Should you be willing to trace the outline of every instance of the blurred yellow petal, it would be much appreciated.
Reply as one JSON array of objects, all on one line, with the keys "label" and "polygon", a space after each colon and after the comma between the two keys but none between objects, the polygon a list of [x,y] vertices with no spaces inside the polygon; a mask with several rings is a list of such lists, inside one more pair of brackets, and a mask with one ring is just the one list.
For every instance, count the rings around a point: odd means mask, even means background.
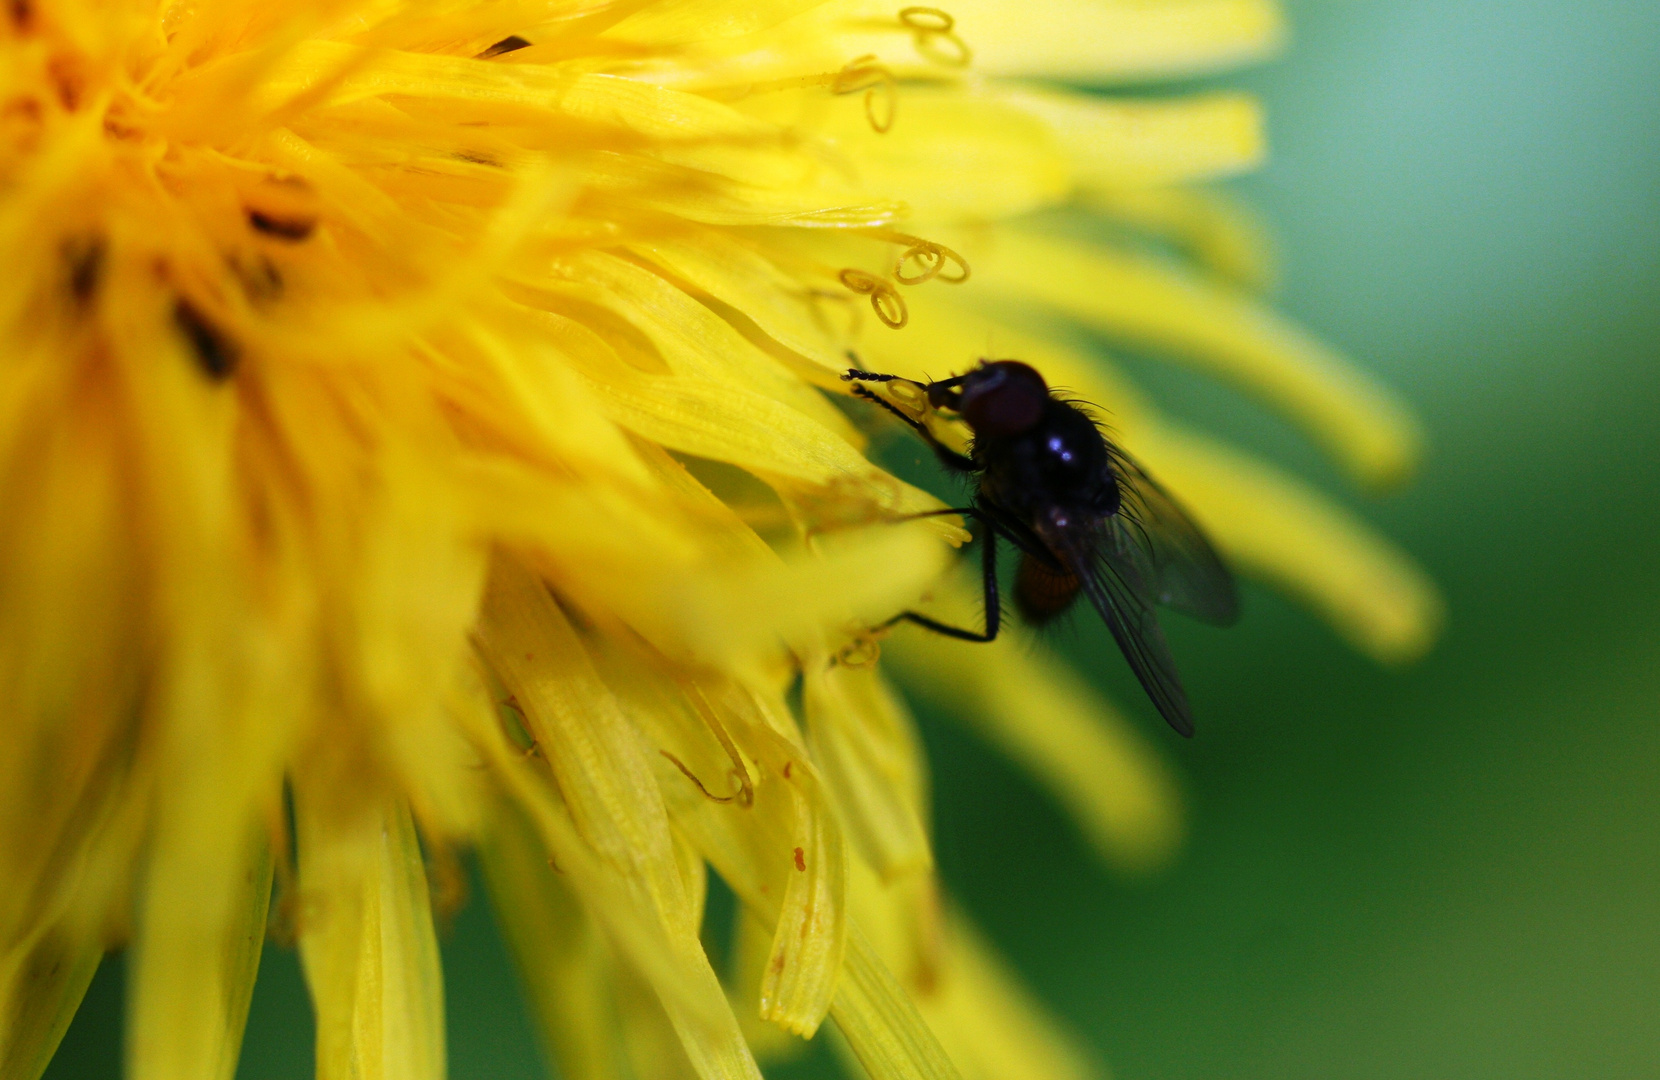
[{"label": "blurred yellow petal", "polygon": [[1265,153],[1262,109],[1254,98],[1238,94],[1212,93],[1165,100],[1130,100],[1032,88],[1004,91],[1002,99],[1045,122],[1071,162],[1074,184],[1084,188],[1172,184],[1205,180],[1239,172],[1259,165]]},{"label": "blurred yellow petal", "polygon": [[0,1076],[22,1080],[38,1080],[56,1050],[103,957],[103,944],[96,936],[69,926],[56,925],[47,927],[8,958],[7,970],[0,971]]},{"label": "blurred yellow petal", "polygon": [[[1146,871],[1168,861],[1182,835],[1181,801],[1169,771],[1125,718],[1068,670],[1035,649],[1026,635],[1009,627],[992,645],[975,645],[909,629],[895,633],[885,652],[897,665],[906,684],[946,706],[950,715],[974,728],[1033,774],[1066,808],[1103,858],[1128,871]],[[980,587],[963,575],[955,580],[940,618],[974,626]]]},{"label": "blurred yellow petal", "polygon": [[1126,2],[1122,0],[1064,0],[1037,8],[1010,0],[970,0],[950,6],[963,36],[974,48],[975,69],[986,74],[1032,76],[1095,83],[1198,73],[1260,57],[1277,47],[1285,34],[1278,6],[1269,0],[1173,0],[1161,3]]},{"label": "blurred yellow petal", "polygon": [[1042,1007],[960,913],[953,912],[946,921],[948,941],[945,964],[927,993],[919,995],[925,1017],[951,1051],[966,1080],[1094,1080],[1105,1075],[1077,1042],[1044,1014]]},{"label": "blurred yellow petal", "polygon": [[819,540],[824,554],[798,557],[788,562],[753,561],[734,567],[721,580],[698,579],[663,583],[651,616],[643,613],[633,624],[652,641],[680,645],[686,655],[729,669],[743,669],[749,659],[768,655],[784,644],[804,650],[824,643],[824,635],[849,637],[859,624],[871,622],[923,592],[931,578],[945,565],[952,551],[926,522],[920,522],[830,534]]},{"label": "blurred yellow petal", "polygon": [[909,714],[873,666],[857,668],[840,665],[810,667],[805,674],[804,702],[812,752],[834,786],[854,839],[884,878],[928,869],[933,864],[926,827],[920,815],[926,805],[926,783],[920,758],[920,745]]},{"label": "blurred yellow petal", "polygon": [[1293,593],[1325,615],[1356,647],[1382,661],[1399,662],[1416,658],[1435,640],[1445,616],[1444,601],[1425,573],[1404,553],[1345,512],[1291,478],[1203,438],[1160,425],[1141,434],[1136,449],[1182,499],[1230,558],[1248,572]]},{"label": "blurred yellow petal", "polygon": [[1258,292],[1271,286],[1277,278],[1272,244],[1260,220],[1242,203],[1214,190],[1178,188],[1121,187],[1092,189],[1080,193],[1081,204],[1134,228],[1181,245],[1204,267],[1246,289]]},{"label": "blurred yellow petal", "polygon": [[623,1077],[611,989],[614,962],[596,923],[551,864],[532,827],[518,809],[504,802],[492,816],[477,848],[497,917],[529,998],[532,1016],[546,1052],[566,1080],[619,1080]]},{"label": "blurred yellow petal", "polygon": [[1014,215],[1057,201],[1067,193],[1069,176],[1061,145],[1047,124],[1017,103],[1008,103],[995,94],[976,95],[906,86],[899,94],[894,125],[888,131],[874,131],[861,98],[841,98],[814,122],[814,130],[832,141],[830,153],[849,162],[860,189],[891,192],[917,217],[977,220]]},{"label": "blurred yellow petal", "polygon": [[1423,439],[1416,423],[1392,395],[1302,331],[1247,298],[1146,257],[1027,232],[1006,231],[998,238],[998,259],[986,261],[971,283],[989,295],[1047,306],[1127,342],[1167,350],[1175,357],[1244,385],[1309,429],[1343,465],[1364,481],[1381,485],[1402,479],[1416,463]]},{"label": "blurred yellow petal", "polygon": [[706,37],[732,37],[753,32],[771,26],[813,6],[813,0],[693,0],[689,3],[651,7],[620,22],[609,34],[621,40],[645,43],[666,42],[673,43]]},{"label": "blurred yellow petal", "polygon": [[[193,852],[204,859],[184,881],[180,855],[169,852],[154,858],[135,945],[136,963],[131,978],[133,1002],[129,1016],[127,1071],[132,1077],[200,1077],[227,1080],[234,1075],[263,940],[271,879],[269,850],[243,835],[241,856],[212,859],[210,852]],[[233,870],[230,878],[201,873],[204,865]],[[201,964],[203,955],[216,957],[216,964]]]},{"label": "blurred yellow petal", "polygon": [[650,1077],[665,1080],[694,1080],[698,1075],[688,1056],[684,1040],[680,1038],[652,987],[634,971],[623,967],[614,977],[615,994],[618,1001],[618,1032],[634,1077]]}]

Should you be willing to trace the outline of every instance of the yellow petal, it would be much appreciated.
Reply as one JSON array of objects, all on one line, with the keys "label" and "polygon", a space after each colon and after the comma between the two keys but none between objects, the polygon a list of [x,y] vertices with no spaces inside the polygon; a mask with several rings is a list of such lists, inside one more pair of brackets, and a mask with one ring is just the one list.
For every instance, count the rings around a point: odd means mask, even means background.
[{"label": "yellow petal", "polygon": [[1010,229],[997,237],[997,257],[975,261],[975,279],[963,288],[1052,308],[1120,339],[1169,351],[1175,357],[1246,385],[1308,428],[1356,477],[1371,483],[1389,483],[1405,477],[1417,460],[1422,439],[1417,425],[1393,395],[1304,332],[1240,294],[1200,280],[1144,256]]},{"label": "yellow petal", "polygon": [[953,912],[947,923],[948,944],[945,963],[930,991],[919,998],[923,1013],[961,1067],[965,1080],[1094,1080],[1102,1074],[1075,1040],[1046,1015],[1045,1010],[960,913]]},{"label": "yellow petal", "polygon": [[[639,884],[593,850],[579,835],[557,791],[544,774],[538,774],[522,751],[505,746],[499,729],[480,741],[514,805],[531,825],[541,846],[541,859],[559,875],[559,883],[579,898],[588,917],[602,927],[617,956],[637,969],[653,985],[684,1037],[712,1044],[729,1044],[728,1031],[737,1027],[722,997],[708,994],[708,977],[688,955],[683,942],[671,941],[662,920]],[[549,904],[546,898],[533,906],[533,912]]]},{"label": "yellow petal", "polygon": [[604,253],[589,253],[556,263],[554,271],[571,279],[559,287],[613,311],[652,340],[668,369],[675,374],[716,382],[727,381],[733,388],[760,392],[798,411],[846,439],[850,433],[849,425],[824,397],[743,337],[733,326],[670,282],[632,263]]},{"label": "yellow petal", "polygon": [[[294,95],[322,89],[324,109],[384,96],[398,99],[405,110],[464,125],[471,121],[538,125],[557,131],[560,125],[582,125],[573,132],[579,143],[625,145],[624,136],[652,145],[687,145],[702,141],[733,142],[766,137],[772,133],[724,104],[635,80],[553,66],[482,63],[470,58],[360,47],[342,42],[309,40],[287,50],[277,71],[258,82],[258,96],[248,106],[258,114],[275,107]],[[195,99],[198,85],[223,80],[222,71],[251,62],[245,53],[205,66],[182,81]]]},{"label": "yellow petal", "polygon": [[446,1070],[442,980],[425,868],[412,819],[406,806],[388,801],[342,807],[342,795],[315,782],[321,777],[296,776],[294,789],[301,909],[297,915],[299,947],[317,1018],[317,1074],[320,1080],[441,1080]]},{"label": "yellow petal", "polygon": [[845,853],[822,783],[804,749],[785,733],[793,725],[781,700],[772,701],[742,686],[726,683],[663,685],[643,665],[624,666],[615,677],[630,711],[663,753],[658,772],[677,824],[773,935],[758,990],[760,1015],[799,1035],[811,1036],[828,1010],[844,947]]},{"label": "yellow petal", "polygon": [[136,1078],[192,1078],[228,1080],[234,1075],[266,928],[272,869],[269,847],[253,828],[214,831],[223,846],[209,851],[198,834],[194,850],[184,851],[180,837],[163,835],[156,839],[134,946],[127,1034],[127,1074]]},{"label": "yellow petal", "polygon": [[[1172,855],[1182,835],[1180,800],[1176,786],[1164,765],[1125,718],[1070,671],[1033,647],[1023,631],[1010,627],[992,644],[964,643],[909,628],[894,635],[885,653],[897,666],[905,683],[948,708],[949,715],[974,727],[1042,782],[1071,814],[1102,857],[1125,870],[1140,871],[1160,866]],[[943,618],[973,614],[980,590],[965,574],[952,578],[951,601]]]},{"label": "yellow petal", "polygon": [[832,1011],[835,1022],[871,1080],[959,1080],[959,1074],[912,1001],[856,927],[851,927],[843,974]]},{"label": "yellow petal", "polygon": [[1245,570],[1299,596],[1326,616],[1356,647],[1382,661],[1400,662],[1419,656],[1434,640],[1444,619],[1444,603],[1433,583],[1406,554],[1332,503],[1291,478],[1201,437],[1160,424],[1138,434],[1137,451],[1183,500],[1227,556]]},{"label": "yellow petal", "polygon": [[882,193],[885,198],[901,199],[918,218],[981,221],[1019,214],[1059,200],[1070,189],[1068,162],[1050,124],[1019,102],[1009,102],[994,94],[975,95],[908,85],[899,92],[894,123],[888,131],[874,130],[861,96],[839,97],[823,103],[809,128],[830,141],[826,153],[849,169],[857,190]]},{"label": "yellow petal", "polygon": [[522,776],[515,777],[514,795],[535,820],[544,844],[584,900],[589,913],[604,924],[613,940],[654,989],[695,1070],[703,1080],[758,1080],[759,1074],[740,1029],[697,941],[669,935],[659,912],[636,880],[627,879],[612,862],[596,856],[555,801],[558,796]]},{"label": "yellow petal", "polygon": [[96,935],[71,926],[53,925],[20,944],[0,959],[0,1075],[12,1080],[38,1080],[54,1054],[102,959],[103,945]]},{"label": "yellow petal", "polygon": [[570,367],[589,383],[600,406],[613,422],[658,444],[699,457],[731,463],[757,473],[787,477],[821,485],[861,481],[876,473],[846,438],[800,411],[746,386],[708,377],[647,374],[623,362],[605,339],[567,315],[549,311],[541,316],[544,326]]},{"label": "yellow petal", "polygon": [[846,361],[810,296],[796,279],[784,272],[753,247],[746,245],[729,231],[701,229],[684,239],[672,237],[641,243],[633,249],[757,325],[764,332],[781,345],[839,375]]},{"label": "yellow petal", "polygon": [[[465,364],[445,371],[436,388],[456,414],[483,430],[489,428],[523,458],[534,461],[550,456],[580,475],[615,479],[635,487],[650,482],[632,440],[604,415],[588,385],[565,366],[547,346],[534,325],[539,318],[515,306],[473,326],[471,336],[443,339],[443,354],[463,358]],[[504,400],[514,404],[511,414],[503,407]]]},{"label": "yellow petal", "polygon": [[503,802],[492,814],[477,847],[497,920],[511,950],[546,1052],[566,1080],[618,1080],[625,1075],[620,1057],[611,988],[615,965],[598,924],[587,912],[564,879],[566,874],[554,869],[532,827],[520,810]]},{"label": "yellow petal", "polygon": [[808,1042],[780,1025],[763,1020],[760,1008],[763,978],[772,954],[775,929],[747,905],[739,905],[734,921],[733,938],[728,960],[729,972],[725,981],[744,1029],[746,1039],[764,1068],[772,1063],[789,1061],[801,1056],[809,1046]]},{"label": "yellow petal", "polygon": [[1133,188],[1090,189],[1080,193],[1080,204],[1141,231],[1167,238],[1190,252],[1204,267],[1246,289],[1259,292],[1273,285],[1277,276],[1272,241],[1263,224],[1247,205],[1220,192],[1179,188]]},{"label": "yellow petal", "polygon": [[744,670],[785,643],[802,653],[825,644],[826,636],[845,639],[858,627],[883,619],[918,596],[949,559],[950,549],[921,521],[827,535],[818,540],[824,554],[798,557],[786,562],[756,562],[735,566],[724,575],[664,583],[655,621],[642,617],[635,625],[652,640],[681,644],[687,655],[727,670]]},{"label": "yellow petal", "polygon": [[913,720],[874,667],[853,668],[843,665],[825,667],[815,664],[806,669],[804,699],[812,753],[833,787],[852,834],[879,873],[888,878],[927,869],[933,864],[923,813],[927,812],[925,770]]},{"label": "yellow petal", "polygon": [[[582,840],[638,890],[644,908],[656,916],[672,949],[680,978],[724,1008],[725,1000],[699,941],[699,921],[676,858],[667,816],[643,739],[599,677],[578,636],[541,581],[508,559],[497,559],[477,632],[481,651],[514,698],[553,773]],[[758,1072],[731,1013],[717,1010],[713,1026],[685,1014],[676,995],[665,994],[663,1002],[698,1073],[705,1078],[756,1078]]]},{"label": "yellow petal", "polygon": [[1207,93],[1165,100],[1110,98],[1063,91],[1027,88],[1003,90],[999,98],[1044,122],[1070,160],[1074,184],[1085,187],[1111,187],[1184,183],[1221,177],[1258,167],[1265,153],[1262,109],[1253,97],[1232,93]]},{"label": "yellow petal", "polygon": [[1256,58],[1276,48],[1285,33],[1278,8],[1271,0],[1175,0],[1159,3],[1124,2],[1120,0],[1057,0],[1037,9],[1014,0],[968,0],[950,5],[960,35],[974,50],[973,69],[982,74],[1032,76],[1082,82],[1115,82],[1206,71]]},{"label": "yellow petal", "polygon": [[509,559],[496,559],[476,635],[484,654],[516,701],[541,751],[548,759],[580,834],[600,855],[640,880],[672,939],[695,939],[699,928],[675,858],[666,814],[642,740],[598,675],[570,623],[541,581]]},{"label": "yellow petal", "polygon": [[649,5],[608,31],[608,36],[621,40],[649,44],[666,42],[678,46],[685,42],[717,37],[733,37],[758,31],[784,21],[814,5],[818,0],[691,0],[671,5]]},{"label": "yellow petal", "polygon": [[649,1077],[664,1080],[695,1080],[698,1074],[688,1056],[684,1041],[680,1038],[652,987],[633,970],[624,968],[617,972],[613,988],[618,1005],[617,1033],[621,1040],[634,1077]]}]

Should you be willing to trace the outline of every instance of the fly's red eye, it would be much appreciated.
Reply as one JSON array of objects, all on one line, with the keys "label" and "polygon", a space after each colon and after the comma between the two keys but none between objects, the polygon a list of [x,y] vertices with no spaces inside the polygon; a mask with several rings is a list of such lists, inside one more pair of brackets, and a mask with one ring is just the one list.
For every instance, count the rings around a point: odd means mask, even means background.
[{"label": "fly's red eye", "polygon": [[988,363],[964,382],[959,409],[963,417],[977,435],[998,437],[1014,435],[1029,430],[1042,418],[1049,396],[1047,385],[1039,374],[1027,365],[1012,361]]}]

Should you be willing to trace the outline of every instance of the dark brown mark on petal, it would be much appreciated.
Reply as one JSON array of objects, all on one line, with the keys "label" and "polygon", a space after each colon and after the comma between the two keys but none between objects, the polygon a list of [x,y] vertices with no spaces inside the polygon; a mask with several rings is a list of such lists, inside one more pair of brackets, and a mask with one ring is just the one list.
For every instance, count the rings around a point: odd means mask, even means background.
[{"label": "dark brown mark on petal", "polygon": [[533,43],[517,35],[512,35],[497,42],[478,54],[475,58],[480,59],[488,59],[528,47]]},{"label": "dark brown mark on petal", "polygon": [[49,62],[47,66],[48,73],[52,80],[61,104],[66,111],[73,112],[77,110],[81,101],[84,80],[71,61],[60,57]]},{"label": "dark brown mark on petal", "polygon": [[26,33],[32,30],[34,26],[36,12],[33,0],[8,0],[8,11],[13,25],[18,32]]},{"label": "dark brown mark on petal", "polygon": [[259,255],[251,260],[247,260],[236,254],[226,256],[226,265],[242,285],[244,293],[250,300],[258,302],[274,300],[283,293],[284,281],[280,270],[270,258],[264,255]]},{"label": "dark brown mark on petal", "polygon": [[791,777],[793,762],[787,760],[782,771],[784,778],[788,779]]},{"label": "dark brown mark on petal", "polygon": [[290,242],[299,242],[308,238],[314,230],[317,223],[315,218],[307,216],[296,216],[276,214],[250,208],[247,212],[249,223],[257,231],[276,238]]},{"label": "dark brown mark on petal", "polygon": [[84,304],[93,297],[102,278],[106,249],[105,241],[96,235],[66,239],[61,246],[62,255],[67,269],[67,284],[71,295],[78,302]]},{"label": "dark brown mark on petal", "polygon": [[228,337],[187,300],[180,299],[174,304],[174,321],[188,339],[203,371],[211,378],[221,381],[233,374],[239,359],[239,349]]},{"label": "dark brown mark on petal", "polygon": [[805,872],[806,868],[804,850],[800,847],[796,847],[793,852],[794,856],[794,862],[796,869],[800,872]]}]

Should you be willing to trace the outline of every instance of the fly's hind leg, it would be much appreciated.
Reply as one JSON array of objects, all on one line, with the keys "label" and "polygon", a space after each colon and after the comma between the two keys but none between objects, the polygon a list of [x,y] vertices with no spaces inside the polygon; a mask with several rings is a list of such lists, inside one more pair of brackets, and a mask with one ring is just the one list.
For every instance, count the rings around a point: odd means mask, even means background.
[{"label": "fly's hind leg", "polygon": [[979,632],[949,625],[922,614],[910,611],[903,612],[882,623],[877,629],[886,629],[900,622],[909,622],[945,636],[960,640],[987,643],[996,640],[1000,627],[1000,598],[996,565],[997,529],[977,507],[933,511],[915,515],[919,517],[958,514],[975,517],[984,524],[982,561],[985,613],[985,631]]}]

